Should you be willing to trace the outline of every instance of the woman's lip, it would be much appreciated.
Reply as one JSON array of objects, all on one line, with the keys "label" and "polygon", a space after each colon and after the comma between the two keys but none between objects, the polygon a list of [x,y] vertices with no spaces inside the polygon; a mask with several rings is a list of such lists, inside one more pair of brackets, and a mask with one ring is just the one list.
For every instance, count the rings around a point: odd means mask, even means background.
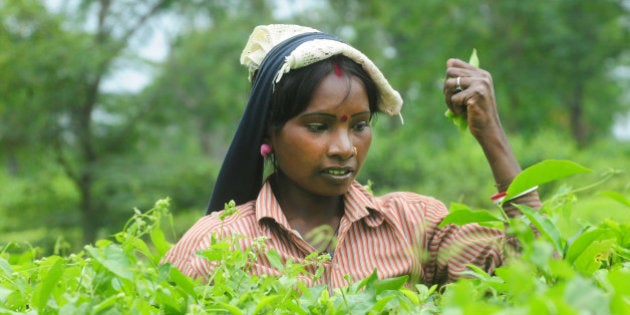
[{"label": "woman's lip", "polygon": [[322,172],[329,174],[338,173],[350,173],[354,172],[354,169],[350,167],[327,167],[322,170]]},{"label": "woman's lip", "polygon": [[352,176],[354,172],[352,169],[342,168],[329,168],[322,171],[322,172],[325,176],[339,180],[344,180],[352,177]]},{"label": "woman's lip", "polygon": [[345,169],[330,169],[323,171],[326,173],[334,175],[343,175],[349,172],[351,172],[351,170]]}]

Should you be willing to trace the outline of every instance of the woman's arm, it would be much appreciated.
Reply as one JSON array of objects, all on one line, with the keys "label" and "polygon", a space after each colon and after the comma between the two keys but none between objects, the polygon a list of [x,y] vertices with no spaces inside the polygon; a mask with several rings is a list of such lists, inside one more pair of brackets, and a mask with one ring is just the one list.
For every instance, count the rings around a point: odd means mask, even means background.
[{"label": "woman's arm", "polygon": [[[473,66],[459,59],[448,59],[447,64],[446,77],[443,89],[447,106],[455,115],[461,115],[467,119],[469,130],[481,146],[491,169],[498,192],[505,192],[513,179],[521,172],[521,168],[510,147],[499,117],[496,102],[492,77],[487,71]],[[528,205],[537,208],[541,206],[535,191],[526,196],[522,196]]]}]

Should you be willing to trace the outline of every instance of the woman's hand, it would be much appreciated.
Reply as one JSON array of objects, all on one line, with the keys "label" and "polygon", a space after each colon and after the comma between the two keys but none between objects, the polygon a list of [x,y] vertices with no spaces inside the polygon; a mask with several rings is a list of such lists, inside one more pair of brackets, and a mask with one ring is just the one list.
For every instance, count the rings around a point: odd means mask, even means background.
[{"label": "woman's hand", "polygon": [[467,119],[470,131],[482,147],[493,173],[496,185],[499,191],[505,191],[513,179],[521,170],[519,165],[509,145],[500,121],[497,109],[492,78],[488,72],[473,66],[459,59],[448,59],[447,64],[446,77],[443,88],[446,104],[455,115],[461,115]]},{"label": "woman's hand", "polygon": [[462,116],[468,121],[468,125],[472,134],[478,141],[482,142],[487,137],[497,133],[503,133],[497,110],[494,92],[492,77],[487,71],[475,67],[459,59],[448,59],[447,65],[446,77],[443,88],[446,104],[453,114]]}]

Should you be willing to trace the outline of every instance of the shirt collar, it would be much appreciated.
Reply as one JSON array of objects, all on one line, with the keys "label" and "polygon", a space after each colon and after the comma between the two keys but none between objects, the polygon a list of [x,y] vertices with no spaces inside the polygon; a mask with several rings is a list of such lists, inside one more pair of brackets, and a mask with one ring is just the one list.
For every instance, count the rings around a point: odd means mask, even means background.
[{"label": "shirt collar", "polygon": [[[345,209],[345,216],[353,223],[364,218],[367,225],[373,227],[379,226],[383,222],[384,218],[382,211],[378,206],[377,200],[357,181],[353,181],[344,197]],[[272,190],[271,185],[268,179],[261,189],[257,198],[255,208],[257,222],[269,217],[275,221],[285,229],[290,231],[290,226]]]},{"label": "shirt collar", "polygon": [[272,219],[282,226],[285,230],[290,230],[290,227],[285,215],[282,211],[278,201],[273,193],[269,179],[264,184],[260,191],[255,204],[256,220],[260,222],[262,220],[268,218]]}]

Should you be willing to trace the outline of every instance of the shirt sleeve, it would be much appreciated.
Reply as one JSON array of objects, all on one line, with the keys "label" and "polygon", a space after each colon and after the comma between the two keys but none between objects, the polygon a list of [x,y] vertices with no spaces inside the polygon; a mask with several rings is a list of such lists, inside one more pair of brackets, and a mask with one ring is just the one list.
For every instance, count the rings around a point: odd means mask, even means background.
[{"label": "shirt sleeve", "polygon": [[[502,264],[508,251],[515,251],[518,247],[518,241],[513,237],[508,236],[502,230],[481,226],[477,224],[469,224],[461,226],[451,224],[437,228],[449,211],[442,203],[436,201],[435,203],[427,204],[424,210],[424,230],[422,234],[422,246],[425,252],[423,256],[422,267],[422,282],[428,285],[436,284],[440,285],[454,281],[461,277],[470,264],[477,266],[490,274]],[[541,206],[536,191],[511,201],[504,208],[509,217],[522,215],[515,204],[521,204],[537,209]]]}]

